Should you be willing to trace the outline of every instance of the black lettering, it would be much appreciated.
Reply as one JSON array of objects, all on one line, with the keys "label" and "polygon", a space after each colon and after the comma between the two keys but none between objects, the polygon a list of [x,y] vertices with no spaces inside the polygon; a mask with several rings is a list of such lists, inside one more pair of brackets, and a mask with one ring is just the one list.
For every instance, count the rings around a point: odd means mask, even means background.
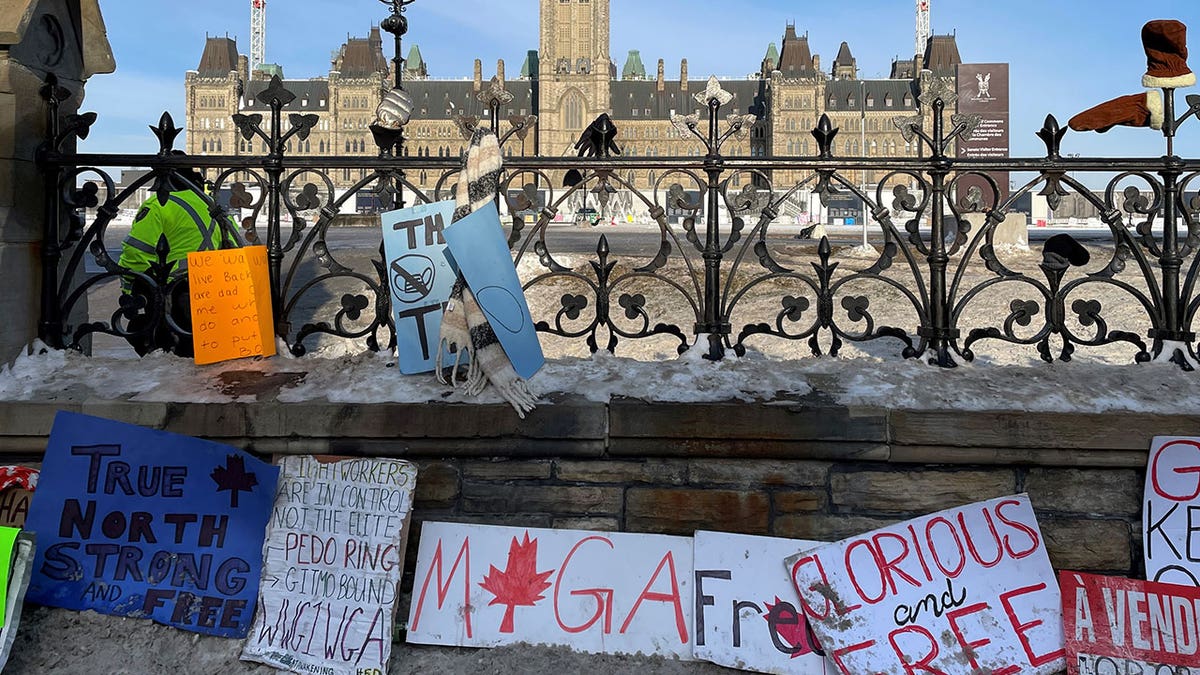
[{"label": "black lettering", "polygon": [[735,601],[733,602],[732,633],[733,645],[736,649],[741,647],[741,613],[743,609],[753,609],[758,615],[762,615],[762,609],[755,603],[748,601]]},{"label": "black lettering", "polygon": [[703,591],[703,579],[714,579],[731,580],[731,574],[730,570],[695,570],[695,617],[696,645],[705,646],[704,615],[704,606],[715,606],[715,598],[710,595],[705,595]]},{"label": "black lettering", "polygon": [[247,562],[239,558],[234,557],[226,560],[218,567],[214,581],[217,591],[227,596],[233,596],[243,591],[247,583],[245,578],[237,575],[239,573],[248,573],[251,568]]},{"label": "black lettering", "polygon": [[63,539],[73,538],[72,531],[78,532],[78,539],[90,539],[95,516],[96,508],[96,501],[89,501],[86,510],[81,513],[79,500],[69,498],[64,504],[63,510],[60,518],[59,537]]},{"label": "black lettering", "polygon": [[87,487],[87,493],[92,494],[96,493],[101,461],[100,458],[106,456],[119,456],[121,452],[121,445],[96,445],[92,446],[73,446],[70,453],[75,456],[89,456],[89,467]]},{"label": "black lettering", "polygon": [[79,579],[82,575],[82,570],[80,565],[68,551],[77,551],[81,545],[77,542],[63,542],[51,546],[45,551],[40,573],[55,581],[73,581]]},{"label": "black lettering", "polygon": [[1163,523],[1168,520],[1178,507],[1178,504],[1173,504],[1164,516],[1158,520],[1154,522],[1153,511],[1153,501],[1147,499],[1146,506],[1146,519],[1149,524],[1145,535],[1147,551],[1146,556],[1149,559],[1154,559],[1154,554],[1153,550],[1154,540],[1153,536],[1156,531],[1171,550],[1176,559],[1182,559],[1183,556],[1175,546],[1171,539],[1162,529]]},{"label": "black lettering", "polygon": [[214,546],[214,539],[216,547],[223,547],[224,540],[228,527],[228,515],[217,516],[205,515],[201,521],[201,529],[198,540],[198,545],[202,547],[207,547]]}]

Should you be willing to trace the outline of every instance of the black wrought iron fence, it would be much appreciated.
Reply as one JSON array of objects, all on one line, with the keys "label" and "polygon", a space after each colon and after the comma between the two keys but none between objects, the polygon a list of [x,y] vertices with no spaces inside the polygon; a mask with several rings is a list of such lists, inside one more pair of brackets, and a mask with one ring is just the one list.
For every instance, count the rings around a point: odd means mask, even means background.
[{"label": "black wrought iron fence", "polygon": [[[925,357],[941,367],[972,359],[985,344],[1021,346],[1045,360],[1069,360],[1078,349],[1124,347],[1125,359],[1170,358],[1186,368],[1197,362],[1195,324],[1200,305],[1200,160],[1173,156],[1173,139],[1180,126],[1200,113],[1200,96],[1189,96],[1179,115],[1174,90],[1165,90],[1167,155],[1153,158],[1063,158],[1061,147],[1065,132],[1051,115],[1037,134],[1046,146],[1043,158],[957,159],[951,149],[979,120],[947,113],[955,92],[934,81],[921,94],[922,116],[895,120],[898,128],[922,149],[919,157],[837,157],[836,130],[824,115],[813,132],[818,154],[793,157],[725,156],[726,143],[760,121],[751,116],[723,114],[729,97],[715,82],[697,97],[707,115],[674,116],[674,127],[704,151],[697,157],[615,157],[599,142],[594,158],[514,157],[507,159],[501,189],[515,262],[521,266],[540,334],[614,352],[641,340],[668,340],[679,353],[695,346],[713,360],[770,341],[799,345],[806,353],[836,355],[848,343],[891,341],[899,358]],[[234,116],[241,137],[263,141],[268,151],[260,156],[172,156],[179,130],[165,114],[155,129],[161,148],[155,155],[74,154],[61,151],[66,140],[86,137],[95,114],[60,116],[58,107],[68,94],[51,79],[44,88],[49,132],[41,159],[47,196],[40,336],[50,346],[76,349],[95,333],[123,337],[162,323],[182,340],[191,337],[170,315],[185,283],[164,261],[141,273],[119,266],[108,227],[142,187],[161,194],[191,166],[208,168],[212,191],[228,191],[243,237],[267,245],[276,335],[298,356],[320,335],[379,351],[396,345],[383,247],[368,264],[346,262],[330,245],[331,226],[348,201],[368,192],[382,208],[449,198],[459,159],[403,156],[401,132],[376,129],[377,157],[290,155],[288,141],[306,139],[318,118],[284,112],[293,95],[277,80],[259,96],[271,114]],[[1070,193],[1093,205],[1107,230],[1105,241],[1087,245],[1056,236],[1013,265],[996,232],[1016,203],[1032,194],[1044,197],[1052,209]],[[644,256],[620,256],[600,233],[589,256],[565,255],[555,247],[558,215],[583,194],[602,210],[619,194],[647,218],[658,252]],[[781,212],[803,192],[827,202],[848,196],[863,205],[876,246],[870,259],[840,257],[828,238],[807,247],[792,236],[778,237]],[[490,123],[505,143],[529,133],[535,118],[500,119],[507,91],[497,83],[481,95],[482,118],[463,118],[461,127]],[[141,280],[138,292],[119,294],[105,320],[71,321],[77,305],[96,287],[113,278]],[[120,190],[105,166],[145,166],[147,175]],[[313,309],[305,298],[333,286],[347,290]],[[1008,194],[992,175],[1000,171],[1027,177]],[[883,176],[868,193],[849,174],[858,170]],[[339,194],[336,176],[349,168],[363,176]],[[229,228],[228,210],[209,198],[212,217]],[[656,174],[650,188],[630,180],[632,170]],[[1103,190],[1089,189],[1087,175],[1106,176]],[[102,270],[93,276],[79,274],[88,257]],[[440,177],[427,189],[410,178],[422,174]]]}]

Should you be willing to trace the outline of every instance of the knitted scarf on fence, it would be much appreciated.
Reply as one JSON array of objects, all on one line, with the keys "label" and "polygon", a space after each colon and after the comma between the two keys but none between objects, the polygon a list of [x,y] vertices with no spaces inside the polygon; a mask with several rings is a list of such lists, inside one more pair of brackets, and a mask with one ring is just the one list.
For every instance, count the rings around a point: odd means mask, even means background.
[{"label": "knitted scarf on fence", "polygon": [[[437,375],[440,383],[463,387],[469,396],[479,395],[490,381],[503,398],[511,404],[521,418],[535,407],[537,400],[514,370],[491,326],[460,273],[455,283],[441,323],[437,361]],[[472,137],[456,191],[457,206],[453,219],[454,223],[486,205],[496,196],[503,160],[497,138],[490,129],[477,129]],[[443,354],[448,351],[455,356],[448,378],[443,361]],[[459,370],[464,358],[470,359],[460,383]]]}]

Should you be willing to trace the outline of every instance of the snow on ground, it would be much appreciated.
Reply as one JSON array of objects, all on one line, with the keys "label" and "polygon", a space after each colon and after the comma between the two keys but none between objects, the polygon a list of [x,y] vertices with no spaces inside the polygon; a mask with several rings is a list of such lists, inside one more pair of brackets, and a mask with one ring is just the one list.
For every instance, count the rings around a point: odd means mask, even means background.
[{"label": "snow on ground", "polygon": [[[603,351],[589,358],[553,358],[530,382],[539,395],[563,393],[602,403],[615,396],[667,402],[788,401],[815,391],[838,404],[908,409],[1088,411],[1126,411],[1191,414],[1200,407],[1200,378],[1171,364],[1118,365],[1083,362],[1019,366],[965,364],[949,370],[928,365],[925,361],[869,357],[784,360],[753,352],[714,363],[703,358],[695,347],[680,358],[656,362],[617,357]],[[407,376],[400,374],[391,355],[328,350],[300,359],[279,358],[242,360],[204,366],[159,352],[141,359],[108,356],[88,357],[77,353],[41,349],[0,370],[0,401],[79,401],[106,399],[154,402],[219,402],[254,400],[227,392],[228,373],[305,374],[298,384],[284,387],[277,399],[283,402],[314,401],[370,403],[467,402],[465,395],[438,383],[432,374]],[[500,403],[500,397],[490,390],[475,400],[484,403]]]}]

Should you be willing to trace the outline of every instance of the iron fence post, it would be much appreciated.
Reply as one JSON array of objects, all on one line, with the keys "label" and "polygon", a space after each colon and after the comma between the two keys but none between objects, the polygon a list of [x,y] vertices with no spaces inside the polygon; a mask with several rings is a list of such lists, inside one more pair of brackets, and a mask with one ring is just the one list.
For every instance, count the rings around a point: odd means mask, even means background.
[{"label": "iron fence post", "polygon": [[705,269],[704,318],[703,324],[695,329],[698,334],[707,334],[709,343],[706,358],[719,361],[724,355],[724,341],[731,331],[729,321],[723,321],[720,309],[722,246],[720,239],[719,211],[720,205],[720,180],[724,166],[724,158],[720,155],[718,121],[721,102],[715,97],[708,100],[708,152],[705,158],[704,170],[707,175],[706,198],[706,238],[705,247],[702,255]]},{"label": "iron fence post", "polygon": [[1177,201],[1179,197],[1178,181],[1182,173],[1178,166],[1179,160],[1173,153],[1173,147],[1175,111],[1173,89],[1164,89],[1164,119],[1163,132],[1167,142],[1167,155],[1163,158],[1164,166],[1160,174],[1163,181],[1163,200],[1162,209],[1163,231],[1162,248],[1159,262],[1162,272],[1162,311],[1163,329],[1152,335],[1156,352],[1161,352],[1163,340],[1190,344],[1195,338],[1182,323],[1180,274],[1183,263],[1179,245]]},{"label": "iron fence post", "polygon": [[282,281],[282,263],[284,255],[281,242],[281,178],[284,170],[283,161],[284,148],[282,141],[282,111],[283,103],[277,96],[270,100],[271,118],[269,153],[264,160],[264,169],[268,177],[268,200],[267,247],[269,274],[276,336],[286,338],[290,331],[284,312]]},{"label": "iron fence post", "polygon": [[61,128],[60,113],[60,103],[70,97],[70,92],[58,85],[57,79],[51,74],[39,92],[46,103],[46,128],[45,139],[39,150],[37,159],[43,173],[44,207],[45,218],[43,224],[41,252],[42,266],[38,336],[47,346],[57,349],[63,348],[63,318],[58,300],[59,292],[59,268],[61,260],[60,234],[61,212],[62,205],[58,197],[58,185],[62,176],[62,169],[58,164],[49,165],[44,160],[47,154],[58,150],[57,145]]},{"label": "iron fence post", "polygon": [[952,367],[956,365],[950,353],[950,343],[955,336],[949,325],[950,315],[947,293],[947,268],[950,260],[945,244],[945,233],[943,220],[945,213],[946,179],[953,163],[945,154],[945,127],[944,123],[945,101],[939,97],[933,104],[933,155],[930,161],[931,190],[930,241],[927,258],[930,276],[930,326],[921,328],[921,335],[929,340],[929,347],[935,352],[931,362],[942,367]]}]

